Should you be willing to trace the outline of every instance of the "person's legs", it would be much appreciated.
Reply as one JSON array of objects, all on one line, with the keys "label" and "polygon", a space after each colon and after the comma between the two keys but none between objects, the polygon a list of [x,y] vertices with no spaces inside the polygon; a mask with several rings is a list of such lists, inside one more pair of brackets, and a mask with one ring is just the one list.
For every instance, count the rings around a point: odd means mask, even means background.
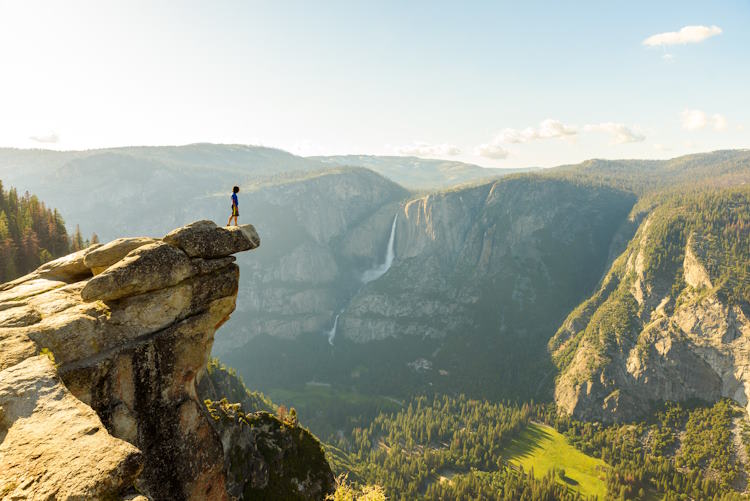
[{"label": "person's legs", "polygon": [[227,226],[230,226],[231,221],[234,216],[232,215],[230,215],[227,223]]}]

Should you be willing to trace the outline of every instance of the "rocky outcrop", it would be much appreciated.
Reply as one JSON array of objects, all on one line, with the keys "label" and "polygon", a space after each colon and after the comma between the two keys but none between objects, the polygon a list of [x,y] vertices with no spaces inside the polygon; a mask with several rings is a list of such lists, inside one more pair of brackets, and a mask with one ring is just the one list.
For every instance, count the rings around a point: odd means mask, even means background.
[{"label": "rocky outcrop", "polygon": [[655,402],[697,399],[712,402],[727,396],[750,410],[750,309],[747,292],[750,279],[748,275],[747,228],[742,211],[748,206],[750,195],[720,193],[712,196],[675,198],[655,209],[643,222],[627,249],[615,262],[596,293],[571,313],[550,343],[550,349],[560,370],[555,389],[555,400],[560,409],[579,418],[607,421],[628,421],[642,418]]},{"label": "rocky outcrop", "polygon": [[212,424],[220,436],[224,448],[227,477],[226,489],[229,494],[240,499],[257,500],[263,499],[272,500],[308,500],[321,499],[334,490],[334,477],[320,444],[310,432],[298,425],[295,418],[280,419],[264,411],[244,413],[241,404],[231,404],[225,400],[218,402],[206,401],[212,420]]},{"label": "rocky outcrop", "polygon": [[241,499],[283,499],[314,500],[321,499],[334,489],[334,476],[319,442],[309,431],[299,425],[296,418],[296,410],[291,416],[283,406],[279,409],[261,393],[249,391],[234,370],[223,365],[216,359],[210,359],[206,373],[198,385],[198,391],[205,403],[212,418],[210,422],[221,439],[227,476],[226,488],[229,495]]},{"label": "rocky outcrop", "polygon": [[205,371],[215,333],[235,308],[240,271],[231,254],[258,247],[260,240],[253,226],[223,228],[204,220],[172,232],[163,239],[129,238],[95,246],[44,265],[29,275],[0,286],[0,493],[13,499],[117,498],[135,490],[153,499],[229,499],[223,445],[195,388]]}]

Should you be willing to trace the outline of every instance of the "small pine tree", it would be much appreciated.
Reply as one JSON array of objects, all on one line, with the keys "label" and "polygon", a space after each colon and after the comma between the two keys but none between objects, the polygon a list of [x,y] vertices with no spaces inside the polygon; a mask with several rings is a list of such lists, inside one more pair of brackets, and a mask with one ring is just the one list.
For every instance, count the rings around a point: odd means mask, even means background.
[{"label": "small pine tree", "polygon": [[76,252],[81,250],[85,248],[85,243],[81,233],[80,226],[76,224],[76,228],[75,232],[71,238],[71,245],[72,251]]}]

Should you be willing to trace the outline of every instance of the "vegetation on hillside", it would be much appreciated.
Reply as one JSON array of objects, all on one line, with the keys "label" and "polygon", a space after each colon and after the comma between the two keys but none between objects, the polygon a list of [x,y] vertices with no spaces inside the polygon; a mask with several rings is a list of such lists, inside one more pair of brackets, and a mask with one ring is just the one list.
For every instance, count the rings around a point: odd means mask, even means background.
[{"label": "vegetation on hillside", "polygon": [[666,403],[645,422],[604,426],[597,422],[582,422],[557,413],[553,406],[536,408],[536,418],[545,421],[567,437],[570,443],[585,453],[602,459],[611,466],[606,478],[608,499],[625,499],[640,500],[651,499],[656,492],[664,500],[693,499],[741,499],[740,494],[733,489],[742,466],[733,460],[732,417],[742,412],[727,399],[710,406],[691,407],[676,403]]},{"label": "vegetation on hillside", "polygon": [[648,194],[683,191],[694,188],[707,187],[724,188],[741,184],[750,177],[750,150],[726,150],[682,156],[666,160],[613,160],[593,159],[574,165],[556,167],[545,171],[544,175],[592,182],[615,187],[635,193],[642,197]]},{"label": "vegetation on hillside", "polygon": [[368,427],[355,428],[350,435],[341,437],[335,446],[328,446],[330,460],[338,473],[349,473],[357,485],[381,485],[389,499],[467,499],[619,499],[623,500],[740,499],[742,465],[737,462],[732,437],[732,418],[742,411],[726,399],[713,405],[665,403],[643,422],[605,426],[600,423],[579,421],[558,413],[552,405],[522,405],[492,403],[460,397],[441,396],[432,398],[416,397],[400,412],[379,414]]},{"label": "vegetation on hillside", "polygon": [[[341,437],[337,445],[346,452],[350,466],[355,465],[353,473],[363,483],[383,486],[388,499],[412,500],[417,499],[534,499],[581,499],[553,470],[539,478],[503,458],[504,451],[529,423],[533,407],[529,404],[517,406],[470,399],[464,396],[454,397],[442,396],[432,398],[416,397],[400,412],[378,415],[368,427],[355,428],[349,437]],[[343,471],[341,461],[332,457],[333,468]]]},{"label": "vegetation on hillside", "polygon": [[385,493],[381,487],[376,485],[367,485],[358,487],[349,482],[347,474],[340,474],[336,479],[336,491],[325,499],[328,501],[386,501],[386,497]]},{"label": "vegetation on hillside", "polygon": [[[669,298],[665,305],[667,313],[687,301],[698,301],[707,293],[714,293],[727,304],[750,305],[750,187],[722,189],[707,188],[676,194],[653,195],[633,211],[648,210],[649,214],[623,254],[614,262],[599,291],[573,311],[548,345],[559,370],[565,372],[573,358],[575,351],[583,340],[588,340],[587,346],[596,348],[597,352],[588,357],[591,362],[589,369],[594,370],[596,364],[605,364],[620,346],[631,347],[636,343],[644,325],[651,320],[651,311],[642,311],[633,294],[633,283],[638,277],[633,262],[640,261],[645,288]],[[711,290],[697,291],[703,294],[686,294],[694,290],[686,284],[683,274],[685,255],[688,250],[694,254],[707,273],[711,284]]]}]

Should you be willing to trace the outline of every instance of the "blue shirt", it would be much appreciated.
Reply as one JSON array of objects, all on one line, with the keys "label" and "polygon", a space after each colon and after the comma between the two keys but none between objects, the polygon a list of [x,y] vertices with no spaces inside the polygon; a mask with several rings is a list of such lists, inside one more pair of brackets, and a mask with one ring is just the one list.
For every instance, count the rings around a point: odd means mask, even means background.
[{"label": "blue shirt", "polygon": [[238,207],[238,198],[236,193],[233,193],[231,197],[234,205]]}]

